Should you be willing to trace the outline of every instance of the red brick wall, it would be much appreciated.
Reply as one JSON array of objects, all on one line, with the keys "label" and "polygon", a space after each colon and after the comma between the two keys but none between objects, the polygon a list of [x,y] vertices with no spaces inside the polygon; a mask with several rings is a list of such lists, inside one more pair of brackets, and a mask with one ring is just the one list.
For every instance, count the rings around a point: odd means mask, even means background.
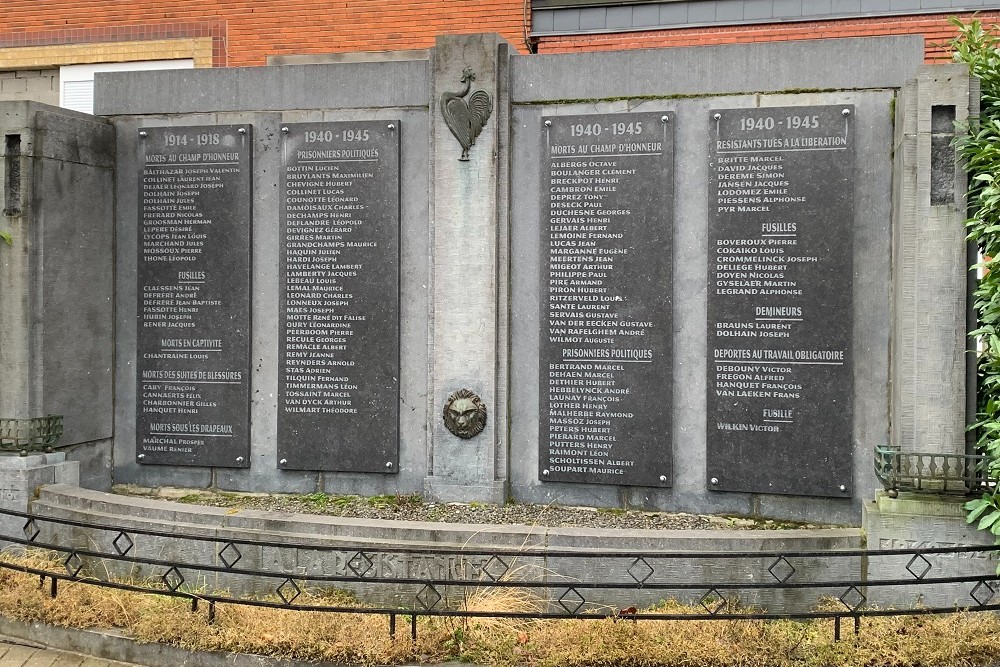
[{"label": "red brick wall", "polygon": [[[212,35],[215,46],[215,66],[263,65],[268,55],[428,48],[439,33],[498,32],[522,52],[527,51],[524,38],[525,0],[294,0],[287,2],[271,0],[0,0],[0,47]],[[540,38],[537,47],[539,53],[662,47],[878,35],[924,34],[928,61],[947,59],[945,44],[956,34],[945,15],[931,15],[666,30]],[[984,23],[1000,23],[1000,10],[979,14]]]},{"label": "red brick wall", "polygon": [[[190,29],[196,26],[223,23],[225,36],[221,41],[224,52],[215,62],[232,66],[264,65],[268,55],[431,48],[438,33],[498,32],[524,52],[524,0],[103,0],[0,0],[0,46],[56,44],[65,41],[101,41],[96,37],[80,36],[86,29],[115,32],[140,31],[158,39],[167,36],[158,33]],[[112,36],[112,42],[125,37]]]},{"label": "red brick wall", "polygon": [[[956,28],[948,23],[948,15],[923,15],[919,16],[896,16],[873,19],[852,19],[771,24],[693,28],[610,34],[585,35],[543,38],[538,45],[538,53],[559,53],[583,51],[690,46],[755,42],[913,34],[922,34],[925,38],[925,58],[927,62],[949,60],[947,44],[956,34]],[[980,12],[977,17],[986,25],[1000,23],[1000,11]],[[958,15],[965,20],[971,19],[971,14]]]}]

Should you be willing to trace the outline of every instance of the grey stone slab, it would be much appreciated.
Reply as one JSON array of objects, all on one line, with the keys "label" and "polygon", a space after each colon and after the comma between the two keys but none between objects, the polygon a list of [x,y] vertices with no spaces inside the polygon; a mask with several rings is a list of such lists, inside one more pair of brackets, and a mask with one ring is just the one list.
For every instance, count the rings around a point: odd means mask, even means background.
[{"label": "grey stone slab", "polygon": [[[433,62],[433,106],[431,110],[431,160],[434,175],[430,212],[434,223],[432,257],[432,320],[430,394],[427,398],[431,444],[427,461],[427,493],[442,500],[466,494],[468,498],[500,500],[506,475],[503,451],[505,423],[495,420],[506,393],[506,382],[498,373],[498,343],[492,328],[498,317],[498,242],[504,205],[498,181],[500,166],[506,159],[505,133],[500,131],[508,101],[507,78],[508,45],[496,35],[439,37]],[[447,99],[479,94],[461,80],[467,67],[476,73],[475,87],[486,95],[492,112],[476,141],[463,158],[463,147],[448,128],[441,108]],[[449,396],[463,388],[479,396],[488,414],[482,433],[468,439],[450,433],[441,416]]]},{"label": "grey stone slab", "polygon": [[114,127],[102,119],[97,119],[90,115],[62,109],[47,108],[39,105],[35,114],[35,125],[36,133],[35,146],[36,156],[48,158],[62,162],[71,162],[100,167],[114,167]]},{"label": "grey stone slab", "polygon": [[[248,111],[244,113],[194,114],[117,119],[120,141],[119,160],[122,183],[119,190],[117,214],[119,221],[119,265],[122,272],[135,271],[135,254],[121,251],[137,242],[126,221],[137,216],[135,134],[140,126],[207,124],[217,123],[254,124],[255,164],[253,178],[254,238],[252,311],[253,315],[251,380],[252,470],[199,470],[139,469],[129,461],[128,440],[134,441],[134,373],[135,318],[118,319],[119,344],[117,361],[120,393],[116,413],[115,480],[152,486],[171,485],[200,487],[215,483],[223,488],[253,491],[279,490],[309,494],[318,488],[345,493],[411,493],[422,489],[426,469],[425,448],[427,419],[428,319],[428,229],[427,110],[419,108],[297,108],[299,101],[290,96],[287,100],[288,112]],[[277,418],[276,395],[278,364],[275,346],[278,334],[278,230],[273,221],[279,219],[278,178],[280,167],[280,128],[283,122],[367,120],[401,120],[401,202],[401,325],[400,464],[401,474],[388,483],[380,474],[324,474],[277,470]],[[135,307],[135,287],[120,279],[118,287],[119,309]]]},{"label": "grey stone slab", "polygon": [[137,293],[142,295],[135,314],[138,321],[136,382],[142,393],[136,404],[136,457],[141,463],[214,467],[249,467],[249,377],[252,198],[252,127],[214,124],[140,129],[139,134],[139,158],[143,165],[139,197]]},{"label": "grey stone slab", "polygon": [[[887,115],[892,93],[840,92],[749,97],[701,98],[673,101],[646,101],[632,106],[636,110],[669,110],[677,114],[676,163],[685,167],[675,173],[674,291],[684,297],[675,299],[673,386],[674,489],[670,490],[553,484],[539,485],[530,459],[537,455],[533,448],[516,450],[511,459],[512,496],[529,502],[636,506],[681,510],[793,516],[812,521],[857,522],[861,503],[878,485],[870,466],[871,442],[886,441],[888,426],[888,290],[883,269],[888,250],[889,176],[882,167],[889,164],[891,126]],[[708,493],[705,486],[706,343],[707,238],[703,221],[707,219],[707,169],[708,122],[683,122],[687,118],[707,118],[711,106],[758,106],[780,106],[843,103],[855,105],[858,115],[857,144],[870,151],[857,161],[855,208],[860,214],[852,247],[856,248],[854,286],[855,416],[849,460],[856,496],[853,501],[836,499],[801,502],[769,495]],[[513,203],[512,344],[512,384],[522,389],[512,396],[511,442],[520,443],[538,442],[536,381],[538,320],[536,288],[541,264],[536,237],[540,224],[536,183],[540,182],[537,126],[542,115],[622,111],[627,105],[622,102],[515,107],[514,126],[514,189],[520,194]]]},{"label": "grey stone slab", "polygon": [[922,4],[921,0],[890,0],[890,9],[893,11],[908,11],[920,9],[922,8]]},{"label": "grey stone slab", "polygon": [[711,490],[845,497],[852,493],[853,439],[852,303],[854,196],[856,167],[855,110],[848,104],[712,110],[706,118],[710,129],[708,342],[707,482]]},{"label": "grey stone slab", "polygon": [[867,13],[888,11],[890,8],[890,0],[861,0],[861,11]]},{"label": "grey stone slab", "polygon": [[64,414],[63,444],[91,441],[109,437],[112,433],[112,329],[113,231],[111,225],[113,203],[110,197],[93,195],[112,191],[112,172],[110,168],[44,159],[36,170],[39,191],[47,193],[73,193],[62,197],[40,197],[36,209],[45,266],[42,276],[42,358],[43,412]]},{"label": "grey stone slab", "polygon": [[[861,571],[860,557],[836,557],[837,550],[859,549],[863,540],[859,529],[772,531],[689,531],[615,530],[592,528],[542,528],[380,521],[257,512],[226,513],[209,517],[194,507],[183,508],[174,519],[154,519],[157,509],[130,512],[125,522],[161,532],[229,539],[258,539],[298,546],[291,548],[237,546],[247,566],[260,567],[275,575],[248,580],[228,573],[198,581],[207,588],[219,586],[238,594],[272,592],[287,576],[296,580],[311,575],[358,577],[359,586],[346,585],[369,601],[397,604],[412,600],[413,588],[375,582],[374,577],[436,578],[479,583],[482,569],[504,567],[485,554],[467,554],[462,551],[509,547],[531,550],[518,556],[516,575],[552,583],[558,597],[567,578],[583,582],[635,581],[633,552],[661,553],[647,557],[651,594],[672,590],[669,583],[683,582],[717,584],[738,592],[742,582],[765,576],[774,558],[749,556],[738,561],[714,558],[710,554],[801,551],[826,553],[820,560],[805,556],[793,562],[798,583],[859,578]],[[147,537],[133,531],[136,553],[176,562],[184,576],[193,581],[200,564],[221,563],[220,548],[225,544]],[[102,493],[51,488],[43,489],[43,496],[34,509],[49,516],[106,521],[115,514],[94,511]],[[788,610],[812,608],[822,591],[808,589],[771,594],[746,593],[762,603],[787,605]],[[89,548],[110,549],[104,540],[95,540],[83,531],[63,531],[45,537],[63,544],[87,544]],[[620,591],[586,595],[588,602],[623,605]],[[407,554],[394,548],[432,546],[444,550],[444,554]],[[583,562],[569,555],[575,551],[606,554]],[[242,517],[256,521],[234,529],[231,522]],[[141,574],[156,577],[155,568],[143,568]],[[118,499],[119,515],[130,499]],[[635,590],[629,590],[625,599],[635,603]],[[231,550],[226,557],[231,563],[236,553]],[[560,555],[546,553],[547,548],[558,550]],[[75,508],[67,504],[75,498],[79,503]]]},{"label": "grey stone slab", "polygon": [[[955,159],[946,159],[947,146],[938,146],[938,166],[934,162],[934,109],[941,106],[953,111],[957,122],[977,113],[978,99],[970,94],[968,78],[961,64],[925,70],[900,93],[896,106],[897,117],[893,233],[895,268],[893,275],[894,326],[896,333],[892,362],[892,444],[910,452],[965,453],[965,408],[967,360],[966,339],[967,243],[962,222],[964,207],[959,198],[938,205],[932,202],[933,169],[952,173],[953,193],[965,192],[965,176]],[[937,174],[938,179],[948,178],[945,172]]]},{"label": "grey stone slab", "polygon": [[[513,58],[513,103],[519,104],[548,100],[621,98],[630,96],[702,94],[779,91],[793,89],[855,89],[899,87],[923,64],[923,38],[907,37],[840,39],[763,44],[729,45],[697,48],[647,49],[628,52],[547,55]],[[622,77],[623,70],[630,72],[630,77]],[[588,75],[582,78],[577,75],[584,70]]]},{"label": "grey stone slab", "polygon": [[[19,192],[10,192],[8,206],[19,213],[5,217],[5,227],[15,240],[12,248],[5,248],[5,261],[0,271],[0,307],[4,312],[5,327],[0,336],[0,372],[10,380],[0,390],[0,410],[7,417],[30,418],[53,414],[64,415],[63,445],[109,437],[111,424],[107,417],[111,384],[108,362],[112,350],[109,291],[113,270],[111,259],[111,202],[105,197],[95,197],[94,192],[109,192],[113,186],[110,148],[114,129],[99,119],[33,103],[3,103],[0,107],[0,134],[4,134],[4,164],[16,164],[21,175]],[[60,193],[60,196],[41,196],[45,193]]]},{"label": "grey stone slab", "polygon": [[100,440],[84,443],[63,450],[68,459],[79,463],[79,484],[86,488],[105,491],[109,490],[112,485],[112,474],[113,464],[112,459],[113,439],[108,438]]},{"label": "grey stone slab", "polygon": [[541,144],[542,166],[539,246],[543,255],[538,292],[541,311],[539,333],[539,468],[541,481],[668,487],[672,482],[670,414],[661,408],[670,404],[672,287],[673,129],[677,120],[670,114],[652,112],[546,116],[537,127]]},{"label": "grey stone slab", "polygon": [[283,153],[280,286],[280,347],[278,399],[278,465],[283,469],[327,470],[398,473],[399,349],[399,219],[400,215],[399,154],[400,120],[287,124],[283,128]]},{"label": "grey stone slab", "polygon": [[[903,493],[895,500],[879,491],[874,502],[865,503],[863,525],[867,535],[869,549],[880,550],[991,546],[994,542],[988,531],[979,531],[965,521],[962,499],[937,497]],[[928,577],[970,577],[995,575],[998,556],[997,552],[935,554],[915,559],[910,554],[869,558],[868,572],[872,579],[907,579],[924,574]],[[971,593],[975,583],[939,584],[933,587],[869,587],[870,603],[880,606],[896,606],[913,604],[918,599],[927,607],[942,606],[976,607],[977,603]],[[979,590],[981,600],[985,591]]]},{"label": "grey stone slab", "polygon": [[331,65],[289,65],[280,67],[263,67],[175,70],[99,74],[95,81],[95,112],[99,115],[124,115],[245,111],[279,111],[284,109],[405,107],[426,106],[428,95],[428,61],[370,62]]}]

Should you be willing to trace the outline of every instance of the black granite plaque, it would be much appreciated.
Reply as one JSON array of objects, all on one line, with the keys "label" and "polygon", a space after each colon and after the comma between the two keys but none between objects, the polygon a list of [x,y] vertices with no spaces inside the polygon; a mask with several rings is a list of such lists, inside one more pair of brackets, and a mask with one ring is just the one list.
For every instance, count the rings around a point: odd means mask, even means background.
[{"label": "black granite plaque", "polygon": [[283,167],[280,187],[281,209],[278,464],[281,469],[321,470],[394,473],[398,471],[399,357],[399,236],[400,232],[399,121],[354,121],[290,124],[282,128]]},{"label": "black granite plaque", "polygon": [[140,463],[216,467],[249,467],[249,400],[251,237],[251,125],[223,125],[213,126],[145,128],[139,131],[139,160],[142,166],[139,190],[137,293],[137,459]]},{"label": "black granite plaque", "polygon": [[711,490],[838,497],[851,496],[853,463],[852,284],[854,204],[854,108],[850,105],[712,110],[709,115],[710,133],[707,432],[707,483]]},{"label": "black granite plaque", "polygon": [[546,117],[542,120],[541,281],[539,404],[539,480],[664,487],[672,484],[671,437],[671,365],[673,113],[661,112]]}]

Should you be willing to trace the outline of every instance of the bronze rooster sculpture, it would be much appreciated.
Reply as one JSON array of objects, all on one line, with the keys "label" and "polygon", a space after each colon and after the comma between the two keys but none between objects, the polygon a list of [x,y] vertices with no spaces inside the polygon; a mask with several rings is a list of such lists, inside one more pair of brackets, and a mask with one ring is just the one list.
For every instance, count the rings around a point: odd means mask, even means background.
[{"label": "bronze rooster sculpture", "polygon": [[469,93],[475,75],[471,67],[466,67],[461,80],[465,85],[464,89],[458,93],[444,92],[441,97],[441,107],[445,122],[462,147],[461,161],[469,161],[468,152],[486,124],[492,112],[492,97],[484,91],[478,90],[472,93],[467,100],[463,98]]}]

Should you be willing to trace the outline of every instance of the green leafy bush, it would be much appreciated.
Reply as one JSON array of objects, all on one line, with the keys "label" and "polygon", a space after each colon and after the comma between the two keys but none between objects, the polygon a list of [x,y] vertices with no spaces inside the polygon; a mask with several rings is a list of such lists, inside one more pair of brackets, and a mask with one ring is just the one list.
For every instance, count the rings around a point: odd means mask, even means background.
[{"label": "green leafy bush", "polygon": [[[960,33],[952,43],[955,59],[968,65],[971,73],[981,81],[981,113],[979,119],[972,119],[966,132],[958,138],[958,146],[966,161],[970,179],[968,202],[971,216],[966,222],[970,239],[978,244],[982,260],[971,268],[980,275],[974,297],[979,327],[969,334],[978,339],[980,351],[978,359],[978,417],[975,426],[979,450],[989,457],[985,472],[992,481],[1000,481],[1000,39],[996,35],[998,27],[986,28],[977,19],[966,24],[952,18]],[[1000,495],[994,486],[992,490],[965,504],[968,523],[978,522],[978,529],[991,531],[1000,544]]]}]

